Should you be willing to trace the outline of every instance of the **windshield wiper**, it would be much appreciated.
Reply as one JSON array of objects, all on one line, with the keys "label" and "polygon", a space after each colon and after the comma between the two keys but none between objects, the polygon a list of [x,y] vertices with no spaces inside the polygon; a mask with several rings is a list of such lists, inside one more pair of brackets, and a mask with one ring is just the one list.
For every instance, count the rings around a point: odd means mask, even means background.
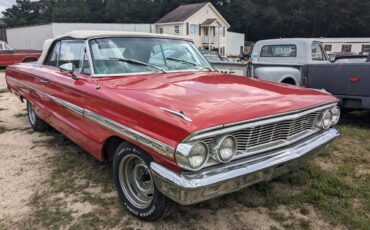
[{"label": "windshield wiper", "polygon": [[191,62],[181,59],[174,58],[168,57],[165,59],[170,60],[182,63],[194,65],[192,66],[199,66],[204,68],[210,71],[211,73],[213,70],[213,69],[209,67],[196,63]]},{"label": "windshield wiper", "polygon": [[116,58],[110,58],[110,60],[116,60],[118,61],[127,63],[132,64],[144,66],[149,67],[151,67],[160,71],[164,73],[167,73],[167,71],[159,67],[148,63],[142,62],[138,60],[132,59]]}]

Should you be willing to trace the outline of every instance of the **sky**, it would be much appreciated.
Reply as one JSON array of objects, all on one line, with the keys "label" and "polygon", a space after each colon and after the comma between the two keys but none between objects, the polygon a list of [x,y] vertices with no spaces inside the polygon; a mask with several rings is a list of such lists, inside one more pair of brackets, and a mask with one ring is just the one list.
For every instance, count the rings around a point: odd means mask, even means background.
[{"label": "sky", "polygon": [[[0,0],[0,16],[2,16],[1,12],[2,12],[6,9],[10,7],[16,3],[16,0]],[[33,1],[38,1],[36,0],[30,0]]]},{"label": "sky", "polygon": [[2,12],[6,9],[10,7],[14,4],[15,4],[16,0],[0,0],[0,12]]}]

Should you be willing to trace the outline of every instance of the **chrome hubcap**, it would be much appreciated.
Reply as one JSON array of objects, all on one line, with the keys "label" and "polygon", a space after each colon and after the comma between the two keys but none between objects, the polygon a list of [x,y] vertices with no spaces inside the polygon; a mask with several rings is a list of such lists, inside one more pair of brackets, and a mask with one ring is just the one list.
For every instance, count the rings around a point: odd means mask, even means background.
[{"label": "chrome hubcap", "polygon": [[119,167],[119,181],[122,189],[127,199],[134,205],[138,208],[143,209],[149,207],[152,202],[153,198],[154,189],[154,185],[150,170],[142,159],[136,155],[132,154],[127,154],[121,161]]},{"label": "chrome hubcap", "polygon": [[31,124],[34,125],[36,121],[36,114],[31,104],[29,104],[28,109],[28,116]]}]

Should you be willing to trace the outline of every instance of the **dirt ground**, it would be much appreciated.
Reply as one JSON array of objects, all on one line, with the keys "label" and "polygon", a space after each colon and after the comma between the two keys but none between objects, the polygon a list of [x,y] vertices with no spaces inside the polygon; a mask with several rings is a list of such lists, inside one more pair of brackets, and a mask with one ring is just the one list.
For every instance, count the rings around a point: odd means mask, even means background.
[{"label": "dirt ground", "polygon": [[[155,223],[145,223],[138,220],[127,213],[120,204],[113,184],[110,165],[99,163],[56,131],[51,131],[44,133],[33,132],[28,123],[26,114],[25,105],[9,92],[2,90],[0,94],[0,126],[2,130],[0,134],[0,229],[85,229],[90,228],[111,229],[343,229],[347,228],[331,219],[323,218],[322,212],[313,205],[308,204],[300,205],[286,205],[269,199],[270,185],[266,183],[196,205],[190,206],[180,206],[173,216]],[[302,186],[298,189],[276,182],[273,191],[284,193],[294,193],[300,190]],[[6,88],[4,73],[0,74],[0,90]],[[275,205],[268,205],[275,202]]]}]

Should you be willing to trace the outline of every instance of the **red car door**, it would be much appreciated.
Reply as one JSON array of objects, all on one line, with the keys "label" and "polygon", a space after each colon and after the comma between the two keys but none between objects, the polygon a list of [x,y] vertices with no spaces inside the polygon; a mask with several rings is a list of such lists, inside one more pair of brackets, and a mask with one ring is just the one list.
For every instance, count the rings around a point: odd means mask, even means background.
[{"label": "red car door", "polygon": [[[83,111],[85,102],[85,96],[84,89],[88,83],[88,76],[79,72],[82,55],[84,48],[84,41],[80,40],[63,40],[61,41],[57,41],[45,61],[43,68],[44,73],[48,75],[47,79],[46,88],[47,101],[46,106],[48,107],[49,115],[47,121],[52,126],[75,142],[88,150],[89,142],[86,133],[85,120],[83,115]],[[73,63],[75,70],[73,74],[64,72],[58,67],[67,63]]]}]

